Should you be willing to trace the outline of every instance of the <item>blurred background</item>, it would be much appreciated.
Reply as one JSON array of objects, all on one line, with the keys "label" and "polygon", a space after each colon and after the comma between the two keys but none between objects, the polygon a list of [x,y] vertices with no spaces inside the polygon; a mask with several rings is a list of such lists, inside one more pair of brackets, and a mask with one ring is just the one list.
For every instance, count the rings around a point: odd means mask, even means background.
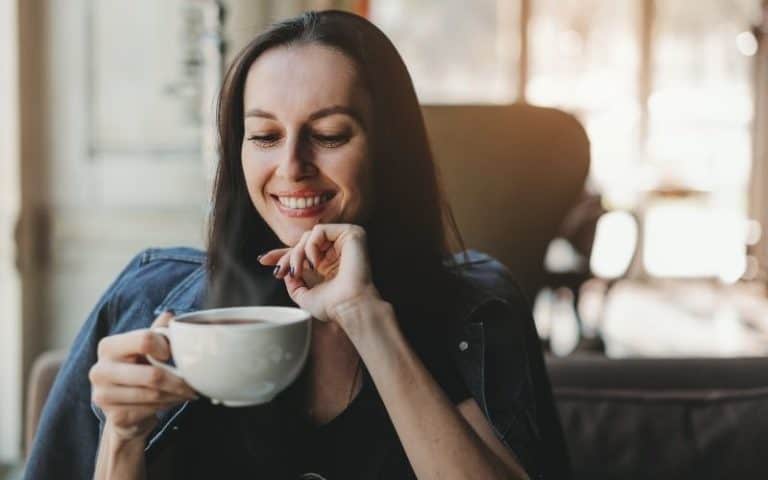
[{"label": "blurred background", "polygon": [[[188,245],[203,247],[210,185],[216,160],[213,126],[213,103],[227,61],[268,23],[310,9],[343,8],[368,17],[390,36],[410,69],[453,206],[468,245],[503,259],[518,276],[531,302],[541,340],[549,355],[560,358],[589,354],[613,359],[762,357],[768,355],[768,297],[766,293],[768,202],[768,2],[757,0],[267,0],[69,0],[0,0],[0,464],[17,465],[22,460],[28,380],[34,361],[42,352],[66,349],[93,305],[122,266],[138,251],[149,246]],[[570,151],[566,137],[552,136],[518,149],[506,137],[527,136],[532,123],[511,117],[527,110],[559,113],[551,122],[572,122],[573,135],[586,134]],[[487,199],[494,209],[465,199],[497,166],[503,188]],[[484,147],[501,163],[551,157],[563,170],[533,164],[517,169],[474,161]],[[478,233],[508,212],[517,227],[494,236]],[[511,196],[528,173],[537,179],[529,200]],[[536,202],[561,201],[558,213],[536,215]],[[532,213],[552,228],[528,227],[521,209]],[[531,255],[509,247],[530,233]],[[449,157],[459,149],[462,165]],[[555,128],[542,116],[541,129]],[[567,167],[578,160],[584,171]]]}]

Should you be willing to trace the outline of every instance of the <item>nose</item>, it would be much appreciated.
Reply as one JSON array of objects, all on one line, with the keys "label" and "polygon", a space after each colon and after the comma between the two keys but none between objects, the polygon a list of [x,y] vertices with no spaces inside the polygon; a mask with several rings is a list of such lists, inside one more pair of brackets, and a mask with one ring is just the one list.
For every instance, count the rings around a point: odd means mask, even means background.
[{"label": "nose", "polygon": [[276,175],[292,181],[300,180],[307,177],[313,176],[317,173],[317,169],[313,161],[311,151],[304,143],[300,137],[286,142],[286,147],[279,161],[276,172]]}]

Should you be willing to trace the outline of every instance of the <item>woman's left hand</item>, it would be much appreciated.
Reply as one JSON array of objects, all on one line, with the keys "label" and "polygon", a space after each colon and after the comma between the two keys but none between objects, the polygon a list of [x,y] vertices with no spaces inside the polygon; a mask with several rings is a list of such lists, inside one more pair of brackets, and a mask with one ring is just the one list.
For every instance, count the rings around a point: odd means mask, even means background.
[{"label": "woman's left hand", "polygon": [[335,310],[339,306],[356,299],[380,299],[379,294],[372,282],[371,272],[366,243],[366,232],[362,227],[352,224],[317,224],[310,230],[305,232],[294,247],[271,250],[258,258],[262,265],[275,266],[275,276],[284,280],[289,294],[298,306],[308,311],[317,319],[323,321],[336,320]]}]

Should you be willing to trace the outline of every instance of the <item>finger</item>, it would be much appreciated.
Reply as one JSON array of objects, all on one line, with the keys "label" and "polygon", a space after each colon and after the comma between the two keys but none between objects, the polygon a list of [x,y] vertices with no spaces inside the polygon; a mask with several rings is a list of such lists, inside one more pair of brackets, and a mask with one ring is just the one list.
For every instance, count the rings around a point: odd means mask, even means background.
[{"label": "finger", "polygon": [[274,268],[273,274],[278,278],[282,280],[287,273],[289,269],[290,262],[290,250],[284,254],[276,263],[275,270]]},{"label": "finger", "polygon": [[337,239],[343,235],[352,233],[359,234],[357,233],[364,234],[363,228],[355,224],[334,224],[325,223],[323,224],[316,224],[313,230],[322,230],[325,239],[331,243],[334,243]]},{"label": "finger", "polygon": [[147,329],[142,329],[113,335],[104,338],[98,343],[97,354],[99,359],[110,359],[114,360],[123,359],[140,355],[142,356],[151,355],[156,358],[162,360],[167,360],[170,355],[170,349],[168,343],[162,336]]},{"label": "finger", "polygon": [[324,229],[318,224],[311,231],[307,244],[306,251],[308,259],[314,264],[315,268],[318,268],[324,257],[325,253],[332,244],[326,237]]},{"label": "finger", "polygon": [[308,310],[312,309],[308,302],[310,300],[309,295],[311,295],[310,290],[307,286],[302,277],[296,276],[286,276],[284,280],[288,294],[294,302],[302,308]]},{"label": "finger", "polygon": [[303,282],[306,287],[310,289],[323,282],[325,279],[318,271],[306,268],[300,278]]},{"label": "finger", "polygon": [[310,230],[303,233],[299,241],[292,250],[290,254],[289,266],[290,268],[290,276],[301,278],[305,256],[305,247],[310,234],[311,234],[311,230]]},{"label": "finger", "polygon": [[[156,318],[151,325],[151,329],[158,327],[167,327],[173,318],[175,314],[173,311],[165,311]],[[171,356],[169,339],[161,334],[160,336],[166,347],[168,351],[167,357],[160,359],[165,360]],[[147,363],[146,359],[142,359],[142,363]]]},{"label": "finger", "polygon": [[314,262],[315,268],[317,272],[326,277],[332,277],[334,272],[338,270],[338,265],[340,256],[339,251],[335,248],[334,243],[328,240],[326,236],[326,232],[321,228],[316,228],[310,237],[309,244],[310,245],[307,249],[307,254],[310,260]]},{"label": "finger", "polygon": [[195,396],[196,392],[182,379],[158,367],[147,365],[141,365],[119,362],[97,362],[88,374],[93,385],[108,384],[130,387],[140,387],[156,389],[171,394],[181,396]]},{"label": "finger", "polygon": [[276,265],[277,261],[287,252],[291,249],[289,248],[281,248],[269,251],[257,257],[260,264],[268,266]]},{"label": "finger", "polygon": [[100,407],[108,405],[144,405],[161,406],[169,404],[175,404],[196,399],[197,395],[178,395],[151,388],[139,387],[133,387],[118,385],[111,385],[93,389],[92,401]]},{"label": "finger", "polygon": [[174,312],[170,311],[165,311],[157,316],[151,325],[151,327],[166,326],[170,323],[174,316]]}]

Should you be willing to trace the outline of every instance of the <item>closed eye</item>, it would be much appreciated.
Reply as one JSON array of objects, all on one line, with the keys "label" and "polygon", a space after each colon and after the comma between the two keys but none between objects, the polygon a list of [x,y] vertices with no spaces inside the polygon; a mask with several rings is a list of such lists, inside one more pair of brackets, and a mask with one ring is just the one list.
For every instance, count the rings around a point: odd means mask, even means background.
[{"label": "closed eye", "polygon": [[324,146],[331,148],[335,148],[344,144],[349,140],[349,135],[335,135],[331,136],[323,135],[316,135],[312,136],[320,143]]},{"label": "closed eye", "polygon": [[247,140],[253,143],[257,143],[264,146],[272,145],[276,143],[280,139],[279,135],[271,134],[269,135],[252,135],[246,138]]}]

